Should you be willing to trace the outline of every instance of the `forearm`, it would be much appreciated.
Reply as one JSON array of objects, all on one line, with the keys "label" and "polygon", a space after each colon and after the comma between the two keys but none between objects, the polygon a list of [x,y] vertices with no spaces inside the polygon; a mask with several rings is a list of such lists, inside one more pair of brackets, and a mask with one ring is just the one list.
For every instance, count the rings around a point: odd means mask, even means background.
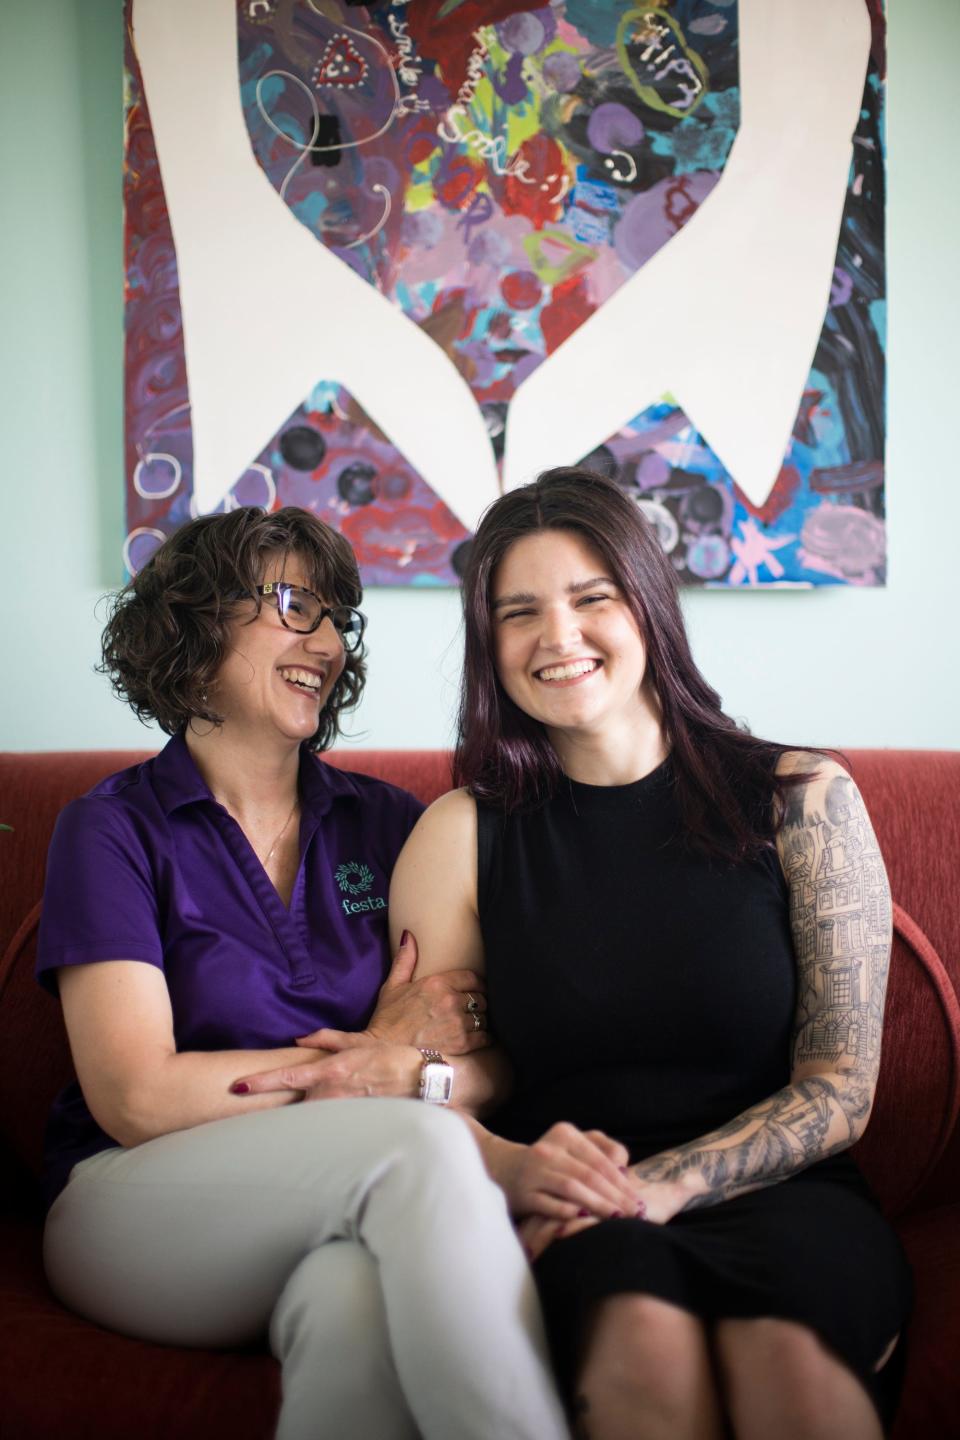
[{"label": "forearm", "polygon": [[710,1206],[780,1181],[828,1156],[848,1148],[860,1135],[869,1115],[873,1089],[852,1077],[833,1074],[810,1076],[797,1080],[717,1129],[679,1147],[659,1153],[631,1168],[638,1183],[670,1192],[667,1217],[682,1211]]},{"label": "forearm", "polygon": [[278,1091],[262,1094],[235,1094],[230,1088],[240,1075],[255,1069],[292,1065],[302,1061],[302,1050],[290,1048],[173,1053],[157,1058],[137,1078],[111,1088],[109,1101],[94,1110],[95,1117],[110,1136],[128,1148],[159,1136],[210,1121],[293,1103],[300,1098],[300,1091]]}]

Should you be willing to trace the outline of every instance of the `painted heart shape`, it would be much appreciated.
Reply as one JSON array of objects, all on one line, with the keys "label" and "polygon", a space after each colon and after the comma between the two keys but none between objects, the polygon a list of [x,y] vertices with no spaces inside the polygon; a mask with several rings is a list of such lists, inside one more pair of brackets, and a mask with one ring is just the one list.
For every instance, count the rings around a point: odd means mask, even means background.
[{"label": "painted heart shape", "polygon": [[[804,113],[796,66],[785,75],[769,57],[794,51],[771,26],[764,0],[685,0],[668,16],[655,4],[626,12],[618,3],[583,6],[560,32],[553,12],[522,10],[515,0],[469,0],[438,15],[435,0],[403,11],[357,16],[358,28],[332,23],[311,0],[299,8],[290,31],[275,29],[268,47],[241,8],[238,35],[244,123],[259,168],[247,174],[233,134],[230,152],[203,155],[206,176],[232,173],[229,204],[265,174],[297,220],[300,246],[250,188],[253,210],[230,231],[273,263],[253,271],[238,250],[232,291],[238,316],[230,347],[223,345],[207,366],[206,405],[199,347],[191,349],[190,403],[196,444],[203,412],[213,415],[204,461],[194,457],[203,509],[256,463],[277,476],[282,498],[294,480],[269,459],[299,400],[321,381],[350,393],[375,434],[389,443],[467,528],[471,527],[496,478],[474,462],[480,416],[507,487],[559,456],[565,463],[612,443],[630,418],[671,387],[765,524],[799,525],[765,497],[782,457],[753,467],[736,451],[738,435],[754,431],[715,378],[735,373],[724,348],[735,335],[742,350],[765,356],[776,333],[774,304],[753,306],[771,334],[747,334],[743,302],[706,238],[734,206],[726,165],[739,122],[738,26],[752,26],[751,56],[760,53],[775,82],[766,87],[782,111]],[[832,332],[807,389],[829,391],[827,411],[845,385],[845,312],[856,330],[849,354],[872,342],[865,308],[882,295],[882,250],[841,249],[831,290]],[[403,489],[380,452],[344,459],[364,467],[365,483],[338,490],[335,506],[380,506]],[[196,72],[210,89],[217,74],[212,118],[232,105],[222,42],[230,19],[228,0],[209,0],[219,14],[219,43]],[[197,320],[231,267],[190,279],[189,246],[179,275],[180,297],[199,296],[184,312],[188,335],[205,333]],[[863,0],[791,0],[776,23],[811,28],[811,9],[828,25],[835,10],[855,22]],[[190,457],[174,439],[143,424],[127,470],[148,454],[175,454],[190,485]],[[804,454],[802,497],[814,494],[807,471],[834,472],[844,457],[825,453],[816,426]],[[422,445],[434,413],[458,429],[458,464]],[[148,497],[136,491],[129,517],[167,501],[168,469],[147,473]],[[869,411],[851,461],[876,465],[877,450]],[[876,106],[859,140],[859,160],[869,162],[877,141]],[[851,196],[868,198],[877,176],[861,163]],[[420,542],[405,541],[404,562],[416,574]],[[292,283],[265,289],[253,276],[288,274]],[[309,420],[335,440],[339,418]],[[195,195],[201,209],[220,205],[207,186]],[[220,403],[236,370],[238,403]],[[182,111],[182,88],[170,96],[172,124]],[[729,225],[726,256],[735,257],[737,225]],[[851,218],[849,238],[864,234],[862,213]],[[269,314],[282,345],[254,319]],[[711,536],[702,568],[719,564]],[[160,0],[136,0],[145,18]],[[689,357],[700,357],[700,374],[686,374]],[[686,271],[663,256],[689,255]],[[184,155],[196,155],[195,139],[185,138]],[[795,415],[778,415],[784,435]],[[758,90],[750,91],[755,132]]]}]

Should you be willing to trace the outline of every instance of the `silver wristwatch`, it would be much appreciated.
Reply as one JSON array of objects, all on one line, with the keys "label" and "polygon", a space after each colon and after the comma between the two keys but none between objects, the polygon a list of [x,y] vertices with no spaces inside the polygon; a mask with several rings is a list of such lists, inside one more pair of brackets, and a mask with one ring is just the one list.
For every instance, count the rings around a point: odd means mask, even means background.
[{"label": "silver wristwatch", "polygon": [[454,1071],[452,1065],[445,1061],[441,1053],[434,1050],[421,1048],[420,1052],[423,1057],[419,1087],[419,1098],[429,1104],[446,1105],[450,1103],[453,1087]]}]

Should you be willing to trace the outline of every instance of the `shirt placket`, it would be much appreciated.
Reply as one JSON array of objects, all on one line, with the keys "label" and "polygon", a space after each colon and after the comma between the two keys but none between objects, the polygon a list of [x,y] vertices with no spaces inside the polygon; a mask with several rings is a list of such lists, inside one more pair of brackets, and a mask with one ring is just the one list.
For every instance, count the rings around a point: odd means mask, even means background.
[{"label": "shirt placket", "polygon": [[287,964],[291,985],[298,986],[310,984],[315,979],[314,968],[308,946],[305,919],[305,862],[308,849],[318,824],[317,818],[305,811],[301,820],[299,861],[289,910],[284,904],[242,829],[223,807],[213,802],[213,816],[224,841],[234,858],[274,935]]}]

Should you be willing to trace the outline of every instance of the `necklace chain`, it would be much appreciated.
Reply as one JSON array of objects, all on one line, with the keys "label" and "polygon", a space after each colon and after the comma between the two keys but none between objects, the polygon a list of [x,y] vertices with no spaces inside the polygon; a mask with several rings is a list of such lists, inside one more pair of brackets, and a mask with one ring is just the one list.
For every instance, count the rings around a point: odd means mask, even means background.
[{"label": "necklace chain", "polygon": [[261,863],[265,871],[276,849],[287,830],[292,820],[298,804],[299,796],[296,796],[291,809],[281,829],[276,836],[265,857],[261,859]]}]

